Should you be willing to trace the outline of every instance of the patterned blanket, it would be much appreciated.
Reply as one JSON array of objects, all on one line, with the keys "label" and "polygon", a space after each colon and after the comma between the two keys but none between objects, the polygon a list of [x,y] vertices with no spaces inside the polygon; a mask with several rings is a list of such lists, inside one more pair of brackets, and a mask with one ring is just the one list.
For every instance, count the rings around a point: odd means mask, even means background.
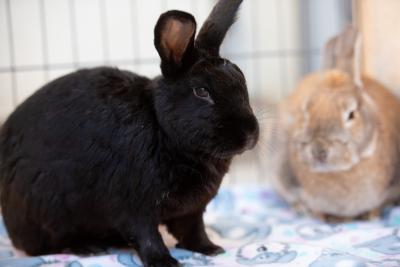
[{"label": "patterned blanket", "polygon": [[[389,207],[383,212],[381,220],[371,221],[359,221],[342,224],[326,224],[311,218],[297,216],[269,187],[242,186],[238,187],[223,188],[218,195],[208,207],[205,217],[210,236],[218,244],[224,246],[226,253],[214,257],[210,257],[184,250],[173,248],[173,241],[167,234],[163,235],[170,246],[172,255],[181,262],[183,267],[207,266],[232,267],[241,266],[307,266],[311,267],[348,266],[358,267],[375,266],[400,266],[400,207]],[[5,231],[3,224],[0,223],[0,267],[32,267],[36,266],[55,267],[67,266],[72,267],[137,267],[142,265],[132,249],[123,250],[111,249],[99,255],[70,255],[66,254],[48,255],[37,257],[28,257],[21,252],[13,249]]]}]

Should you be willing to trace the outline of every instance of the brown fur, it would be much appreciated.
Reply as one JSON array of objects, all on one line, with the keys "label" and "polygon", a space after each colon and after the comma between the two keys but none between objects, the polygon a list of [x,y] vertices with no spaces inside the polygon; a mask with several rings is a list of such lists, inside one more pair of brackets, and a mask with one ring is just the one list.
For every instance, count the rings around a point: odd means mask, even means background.
[{"label": "brown fur", "polygon": [[[354,77],[358,73],[348,69],[350,62],[345,69],[338,66],[330,66],[329,70],[312,74],[303,79],[291,95],[280,105],[277,130],[279,138],[271,141],[278,142],[279,148],[272,165],[276,174],[272,181],[281,195],[290,203],[319,215],[331,215],[344,218],[353,218],[377,209],[386,203],[398,199],[400,195],[399,168],[400,150],[400,102],[390,91],[376,81],[365,77],[361,79]],[[333,50],[334,43],[330,41],[327,48]],[[344,42],[342,35],[333,40]],[[356,40],[356,34],[351,38]],[[346,48],[346,54],[350,49]]]},{"label": "brown fur", "polygon": [[[314,74],[307,77],[281,107],[282,112],[287,112],[286,116],[291,117],[292,122],[287,122],[287,149],[289,153],[289,159],[290,167],[295,175],[297,182],[301,188],[301,192],[298,197],[314,212],[323,213],[347,217],[357,216],[380,206],[393,197],[391,190],[392,184],[398,184],[397,172],[399,153],[398,149],[399,143],[397,133],[400,126],[400,119],[395,115],[400,113],[400,106],[396,98],[381,85],[370,79],[364,79],[365,93],[372,98],[377,108],[377,112],[373,114],[376,121],[377,141],[375,153],[369,157],[363,159],[349,170],[341,172],[316,173],[310,170],[299,158],[297,149],[292,141],[297,130],[304,128],[304,116],[303,103],[313,95],[321,101],[334,101],[334,98],[323,99],[325,91],[343,94],[347,93],[347,86],[340,87],[343,83],[344,79],[335,72]],[[314,128],[312,124],[319,123],[311,119],[320,119],[325,121],[337,119],[338,111],[325,109],[329,106],[320,104],[318,110],[312,110],[320,113],[316,116],[309,114],[310,118],[309,127]],[[327,87],[320,88],[322,82]],[[364,125],[355,125],[362,128]]]}]

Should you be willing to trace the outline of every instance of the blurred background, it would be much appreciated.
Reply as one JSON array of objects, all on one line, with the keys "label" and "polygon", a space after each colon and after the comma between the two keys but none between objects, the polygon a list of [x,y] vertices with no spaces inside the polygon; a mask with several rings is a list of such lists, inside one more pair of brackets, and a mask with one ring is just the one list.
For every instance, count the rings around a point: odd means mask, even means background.
[{"label": "blurred background", "polygon": [[[109,65],[133,71],[151,77],[159,75],[159,59],[153,44],[153,28],[160,13],[170,9],[178,9],[193,13],[200,27],[216,1],[210,0],[0,0],[0,123],[22,101],[45,83],[76,69],[102,65]],[[221,54],[239,65],[247,77],[249,92],[264,125],[269,104],[276,103],[293,90],[296,82],[309,72],[319,69],[322,48],[326,40],[342,30],[344,26],[355,21],[366,20],[361,25],[373,24],[375,28],[368,27],[370,33],[374,31],[379,33],[378,37],[366,35],[370,40],[382,39],[381,29],[376,27],[377,17],[386,17],[388,22],[388,12],[394,17],[400,6],[398,0],[378,0],[361,0],[357,1],[341,0],[245,0],[241,8],[240,17],[228,34],[222,48]],[[242,164],[235,164],[227,183],[234,183],[241,179],[248,181],[261,182],[265,174],[260,167],[269,155],[256,151],[238,159]],[[365,69],[371,73],[375,70],[382,72],[375,60],[368,59],[369,65]],[[386,51],[371,41],[367,45],[372,50]],[[385,71],[381,76],[388,75]]]},{"label": "blurred background", "polygon": [[[0,117],[4,118],[14,107],[42,85],[50,80],[79,68],[103,65],[110,65],[140,73],[152,77],[160,74],[158,55],[153,45],[153,28],[160,14],[168,9],[180,9],[194,14],[200,27],[216,1],[212,0],[0,0]],[[343,26],[351,21],[351,1],[345,0],[304,1],[294,0],[245,0],[241,8],[240,17],[227,36],[222,49],[222,55],[237,63],[246,75],[251,96],[265,98],[272,102],[277,101],[286,95],[303,75],[319,67],[321,47],[327,38],[341,30]]]}]

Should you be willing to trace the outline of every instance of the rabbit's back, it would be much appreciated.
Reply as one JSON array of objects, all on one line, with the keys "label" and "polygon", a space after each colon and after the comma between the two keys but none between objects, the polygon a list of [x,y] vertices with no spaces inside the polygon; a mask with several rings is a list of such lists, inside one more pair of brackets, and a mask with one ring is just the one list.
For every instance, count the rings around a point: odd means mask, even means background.
[{"label": "rabbit's back", "polygon": [[[48,164],[48,162],[60,162],[74,160],[74,164],[82,164],[83,167],[92,164],[98,164],[102,152],[113,151],[123,153],[127,149],[125,144],[126,136],[147,131],[151,133],[155,117],[151,111],[150,94],[145,88],[149,80],[131,73],[109,68],[97,68],[93,69],[81,70],[53,81],[42,88],[20,105],[4,124],[0,135],[2,163],[2,171],[6,171],[8,167],[6,163],[13,157],[33,161],[39,164]],[[97,157],[88,158],[91,153],[97,154]],[[1,175],[3,180],[8,175]]]},{"label": "rabbit's back", "polygon": [[[33,224],[40,222],[47,224],[49,228],[57,228],[62,221],[66,226],[62,229],[69,231],[83,222],[86,227],[93,227],[92,231],[99,232],[100,227],[110,225],[105,221],[111,212],[118,212],[118,203],[113,203],[116,195],[128,195],[129,188],[140,182],[134,179],[114,179],[134,174],[140,175],[134,166],[139,157],[144,157],[153,140],[154,128],[154,116],[152,112],[149,93],[145,88],[150,80],[131,73],[109,68],[96,68],[76,72],[58,79],[45,86],[19,106],[6,122],[0,133],[0,175],[1,201],[6,224],[11,235],[18,233],[21,224]],[[91,223],[81,219],[85,217],[90,218]],[[10,215],[18,212],[18,217]]]}]

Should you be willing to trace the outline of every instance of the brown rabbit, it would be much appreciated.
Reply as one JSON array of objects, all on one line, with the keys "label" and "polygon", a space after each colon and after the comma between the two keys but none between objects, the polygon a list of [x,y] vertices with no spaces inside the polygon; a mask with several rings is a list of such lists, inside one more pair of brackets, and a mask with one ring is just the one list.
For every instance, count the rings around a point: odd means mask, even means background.
[{"label": "brown rabbit", "polygon": [[359,62],[360,36],[354,28],[349,27],[342,33],[328,42],[325,49],[325,71],[311,74],[300,82],[292,94],[280,105],[274,141],[278,147],[273,163],[275,176],[272,181],[280,194],[292,205],[303,208],[312,213],[326,218],[332,216],[337,219],[349,219],[364,215],[370,215],[375,212],[384,204],[400,196],[399,181],[400,104],[394,95],[382,85],[371,79],[359,75]]}]

